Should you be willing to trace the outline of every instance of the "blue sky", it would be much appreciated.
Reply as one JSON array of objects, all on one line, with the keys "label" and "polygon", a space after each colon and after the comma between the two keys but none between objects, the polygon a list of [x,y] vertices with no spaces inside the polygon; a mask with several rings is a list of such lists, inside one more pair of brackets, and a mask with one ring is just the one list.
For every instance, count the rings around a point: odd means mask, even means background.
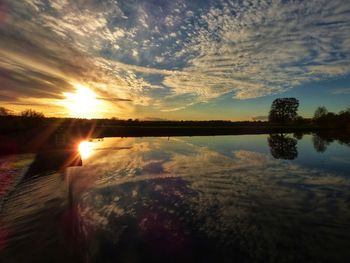
[{"label": "blue sky", "polygon": [[18,1],[0,0],[0,104],[16,112],[29,107],[43,111],[50,116],[69,116],[70,112],[65,106],[66,94],[73,94],[78,86],[90,88],[103,103],[103,107],[95,107],[94,114],[98,117],[111,117],[149,119],[225,119],[238,120],[260,118],[267,115],[271,102],[278,97],[296,97],[301,101],[300,114],[310,117],[317,106],[324,105],[331,111],[337,112],[350,106],[350,0],[319,0],[299,1],[277,0],[214,1],[108,0],[86,0],[68,1],[28,0]]}]

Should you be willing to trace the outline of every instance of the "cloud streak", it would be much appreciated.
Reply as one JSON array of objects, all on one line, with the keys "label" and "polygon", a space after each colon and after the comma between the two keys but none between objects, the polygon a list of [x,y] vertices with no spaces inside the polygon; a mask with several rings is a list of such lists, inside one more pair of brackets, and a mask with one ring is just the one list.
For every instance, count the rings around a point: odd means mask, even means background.
[{"label": "cloud streak", "polygon": [[332,94],[350,94],[350,88],[339,88],[341,89],[336,89],[332,91]]},{"label": "cloud streak", "polygon": [[82,83],[89,86],[102,98],[111,97],[118,112],[133,112],[141,106],[163,111],[179,110],[200,102],[206,102],[231,93],[233,98],[241,100],[281,93],[305,83],[346,75],[350,74],[350,2],[343,0],[328,1],[324,0],[298,1],[267,0],[255,1],[251,0],[234,2],[221,0],[215,1],[195,1],[188,3],[181,1],[138,1],[134,3],[90,0],[84,1],[58,1],[27,0],[23,1],[5,1],[1,12],[0,29],[0,73],[1,80],[0,99],[36,98],[61,100],[63,92],[72,92],[72,83]]}]

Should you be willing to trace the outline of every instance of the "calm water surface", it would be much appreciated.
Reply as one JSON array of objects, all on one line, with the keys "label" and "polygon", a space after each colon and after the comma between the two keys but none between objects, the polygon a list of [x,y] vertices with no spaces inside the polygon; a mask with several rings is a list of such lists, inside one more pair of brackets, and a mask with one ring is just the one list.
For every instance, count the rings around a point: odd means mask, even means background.
[{"label": "calm water surface", "polygon": [[0,157],[0,262],[145,262],[151,260],[155,262],[350,262],[350,148],[348,144],[337,141],[327,142],[316,136],[272,135],[246,135],[242,136],[147,138],[108,138],[80,143],[78,152],[51,151],[34,154],[23,154]]}]

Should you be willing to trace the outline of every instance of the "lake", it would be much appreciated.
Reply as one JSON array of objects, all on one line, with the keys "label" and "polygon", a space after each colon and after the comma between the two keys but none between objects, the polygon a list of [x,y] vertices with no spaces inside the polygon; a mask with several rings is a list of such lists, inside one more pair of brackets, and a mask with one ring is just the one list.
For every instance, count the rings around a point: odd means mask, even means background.
[{"label": "lake", "polygon": [[277,134],[271,135],[210,136],[194,137],[106,138],[81,142],[68,150],[60,149],[0,156],[0,262],[237,262],[350,262],[350,149],[349,136],[338,140],[314,135]]}]

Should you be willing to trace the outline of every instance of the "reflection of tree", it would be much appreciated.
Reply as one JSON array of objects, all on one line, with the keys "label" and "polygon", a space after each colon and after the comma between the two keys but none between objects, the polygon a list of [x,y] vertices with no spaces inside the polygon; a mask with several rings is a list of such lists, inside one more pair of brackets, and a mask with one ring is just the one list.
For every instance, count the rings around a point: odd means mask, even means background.
[{"label": "reflection of tree", "polygon": [[314,134],[312,139],[314,147],[316,151],[322,153],[326,151],[327,147],[330,143],[331,142],[329,142],[316,134]]},{"label": "reflection of tree", "polygon": [[350,147],[350,134],[345,131],[341,130],[333,130],[330,132],[319,132],[313,135],[313,142],[315,150],[319,152],[323,152],[327,149],[322,149],[324,148],[328,148],[326,147],[335,141],[342,145],[345,145]]},{"label": "reflection of tree", "polygon": [[268,139],[268,143],[270,147],[270,151],[272,156],[277,159],[284,159],[291,160],[295,159],[298,155],[297,146],[297,140],[293,138],[288,137],[283,134],[270,134],[269,138]]},{"label": "reflection of tree", "polygon": [[301,140],[302,139],[304,134],[301,132],[295,132],[293,135],[294,138],[298,140]]}]

